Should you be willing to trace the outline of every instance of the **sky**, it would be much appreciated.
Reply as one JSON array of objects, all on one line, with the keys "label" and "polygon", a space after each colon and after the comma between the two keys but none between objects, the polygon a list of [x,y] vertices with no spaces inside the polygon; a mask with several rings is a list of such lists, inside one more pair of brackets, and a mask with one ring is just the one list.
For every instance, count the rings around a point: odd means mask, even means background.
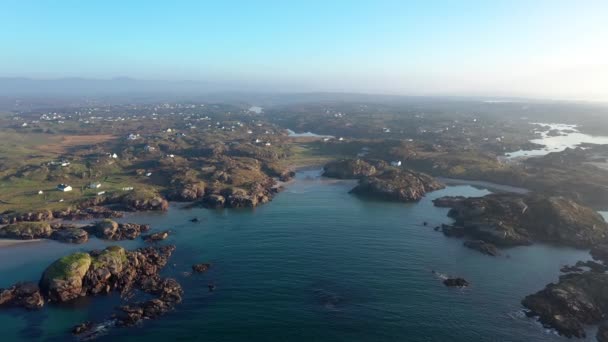
[{"label": "sky", "polygon": [[105,79],[119,77],[153,80],[189,80],[247,84],[263,91],[323,91],[426,95],[476,95],[608,100],[608,0],[493,0],[489,1],[457,0],[388,0],[224,1],[52,0],[0,0],[0,77],[24,77],[40,79],[76,77]]}]

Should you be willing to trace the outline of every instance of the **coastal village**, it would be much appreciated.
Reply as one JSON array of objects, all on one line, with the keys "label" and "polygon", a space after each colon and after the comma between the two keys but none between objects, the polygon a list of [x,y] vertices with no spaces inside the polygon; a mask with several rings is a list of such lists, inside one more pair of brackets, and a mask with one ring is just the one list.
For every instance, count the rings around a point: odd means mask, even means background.
[{"label": "coastal village", "polygon": [[[293,179],[299,169],[309,167],[323,168],[323,177],[357,180],[350,194],[379,201],[418,202],[429,193],[447,187],[453,180],[487,182],[526,190],[521,193],[500,193],[478,198],[442,197],[433,201],[436,207],[447,208],[454,223],[428,227],[450,238],[463,239],[463,246],[495,258],[501,256],[505,248],[541,243],[591,249],[594,260],[563,268],[569,276],[556,288],[571,292],[574,306],[586,295],[603,300],[604,293],[595,290],[607,280],[603,262],[608,249],[608,225],[596,211],[608,208],[608,171],[603,168],[608,152],[601,144],[555,150],[530,141],[541,137],[567,135],[575,128],[556,130],[525,117],[509,119],[473,111],[447,115],[431,115],[419,110],[396,114],[371,104],[311,105],[263,108],[249,105],[164,103],[147,105],[100,105],[47,110],[18,111],[2,118],[4,139],[19,141],[21,148],[6,147],[1,171],[3,194],[0,198],[0,238],[19,240],[48,239],[68,244],[84,244],[91,238],[114,241],[139,239],[153,244],[171,237],[171,230],[151,230],[150,226],[114,221],[133,211],[168,211],[171,202],[212,209],[253,208],[270,202]],[[117,248],[66,256],[50,266],[39,287],[25,282],[2,290],[0,305],[40,309],[47,301],[58,302],[136,287],[158,297],[145,303],[132,303],[120,309],[118,325],[128,327],[175,309],[181,300],[182,288],[176,280],[153,275],[154,284],[149,288],[140,284],[147,267],[163,268],[174,248],[153,246],[134,251]],[[594,307],[599,316],[584,316],[555,304],[559,293],[550,287],[524,299],[523,304],[532,316],[566,336],[585,337],[584,324],[600,323],[604,308]],[[75,335],[90,336],[103,323],[84,323],[74,328]],[[544,156],[511,158],[511,153],[546,148]],[[467,287],[470,281],[457,276],[444,279],[447,287]],[[86,265],[79,273],[52,277],[63,272],[60,265]],[[205,273],[210,264],[193,259],[193,272]],[[588,290],[577,287],[583,282],[594,284]],[[137,267],[133,261],[137,258],[148,260]],[[546,212],[554,213],[547,227]],[[102,274],[113,274],[112,278],[100,278]],[[190,222],[200,222],[196,216]]]}]

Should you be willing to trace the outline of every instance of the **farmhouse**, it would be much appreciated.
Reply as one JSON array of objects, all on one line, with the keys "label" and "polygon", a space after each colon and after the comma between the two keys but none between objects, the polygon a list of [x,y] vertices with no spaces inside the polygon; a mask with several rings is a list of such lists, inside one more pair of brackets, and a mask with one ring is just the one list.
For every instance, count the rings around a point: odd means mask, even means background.
[{"label": "farmhouse", "polygon": [[57,186],[57,190],[64,192],[68,192],[73,190],[73,189],[70,185],[64,184],[60,184]]}]

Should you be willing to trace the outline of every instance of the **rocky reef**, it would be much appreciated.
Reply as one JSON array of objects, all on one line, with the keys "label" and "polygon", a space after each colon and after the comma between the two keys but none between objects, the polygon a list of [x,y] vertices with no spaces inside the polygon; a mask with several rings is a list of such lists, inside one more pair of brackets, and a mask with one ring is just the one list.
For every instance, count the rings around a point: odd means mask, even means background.
[{"label": "rocky reef", "polygon": [[36,310],[42,308],[44,305],[44,299],[37,284],[30,282],[24,282],[22,283],[18,283],[6,289],[0,289],[0,307],[22,307],[29,310]]},{"label": "rocky reef", "polygon": [[388,169],[376,175],[367,177],[361,178],[358,185],[351,190],[352,193],[363,196],[387,200],[405,202],[418,201],[428,192],[444,188],[444,185],[428,175],[404,169]]},{"label": "rocky reef", "polygon": [[141,233],[146,232],[150,230],[150,226],[146,224],[124,223],[118,223],[109,219],[105,219],[83,228],[85,230],[90,234],[102,239],[118,241],[127,239],[132,240],[141,235]]},{"label": "rocky reef", "polygon": [[27,240],[45,238],[49,238],[52,233],[51,225],[46,222],[18,222],[0,228],[0,238]]},{"label": "rocky reef", "polygon": [[590,247],[608,241],[608,226],[602,217],[592,209],[579,204],[567,198],[546,196],[535,194],[526,195],[507,193],[470,198],[454,197],[445,197],[434,200],[435,206],[452,208],[447,214],[455,220],[454,227],[443,227],[444,232],[460,232],[464,235],[500,246],[526,245],[536,241],[548,242],[575,247]]},{"label": "rocky reef", "polygon": [[541,323],[548,327],[554,328],[561,334],[568,337],[585,337],[584,324],[598,324],[604,320],[608,311],[608,274],[595,272],[584,272],[582,273],[573,273],[561,276],[558,283],[549,284],[542,290],[525,298],[522,303],[529,311],[529,316],[538,316]]},{"label": "rocky reef", "polygon": [[463,244],[464,246],[471,249],[476,250],[484,254],[491,256],[496,256],[500,255],[500,253],[495,245],[486,242],[482,240],[468,240],[470,241],[465,241]]},{"label": "rocky reef", "polygon": [[[28,309],[41,309],[47,300],[52,303],[67,302],[83,296],[93,296],[118,291],[124,299],[131,298],[136,290],[155,297],[146,301],[129,303],[120,307],[118,313],[111,318],[112,325],[121,326],[131,326],[144,319],[155,318],[172,309],[176,304],[181,302],[182,289],[178,282],[173,279],[160,277],[160,271],[167,263],[175,247],[171,246],[141,248],[133,251],[127,251],[121,247],[112,246],[102,250],[88,252],[78,252],[62,257],[51,264],[44,272],[38,284],[30,283],[18,283],[6,289],[0,289],[0,306],[22,307]],[[98,324],[87,322],[75,328],[73,332],[91,337],[98,331]]]}]

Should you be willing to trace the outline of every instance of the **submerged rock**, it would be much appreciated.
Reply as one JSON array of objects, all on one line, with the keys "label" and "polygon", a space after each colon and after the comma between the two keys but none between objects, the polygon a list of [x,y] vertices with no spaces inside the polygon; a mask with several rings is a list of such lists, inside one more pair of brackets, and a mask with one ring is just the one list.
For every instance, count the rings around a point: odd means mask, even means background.
[{"label": "submerged rock", "polygon": [[443,281],[443,284],[449,287],[465,287],[469,286],[469,284],[465,279],[461,278],[457,277],[459,278],[448,278]]},{"label": "submerged rock", "polygon": [[192,268],[193,272],[200,273],[206,272],[211,266],[211,264],[209,263],[198,263],[200,264],[196,264],[192,265]]},{"label": "submerged rock", "polygon": [[496,256],[500,255],[500,253],[495,245],[486,242],[482,240],[471,240],[463,242],[463,245],[468,248],[476,250],[484,254],[492,256]]}]

